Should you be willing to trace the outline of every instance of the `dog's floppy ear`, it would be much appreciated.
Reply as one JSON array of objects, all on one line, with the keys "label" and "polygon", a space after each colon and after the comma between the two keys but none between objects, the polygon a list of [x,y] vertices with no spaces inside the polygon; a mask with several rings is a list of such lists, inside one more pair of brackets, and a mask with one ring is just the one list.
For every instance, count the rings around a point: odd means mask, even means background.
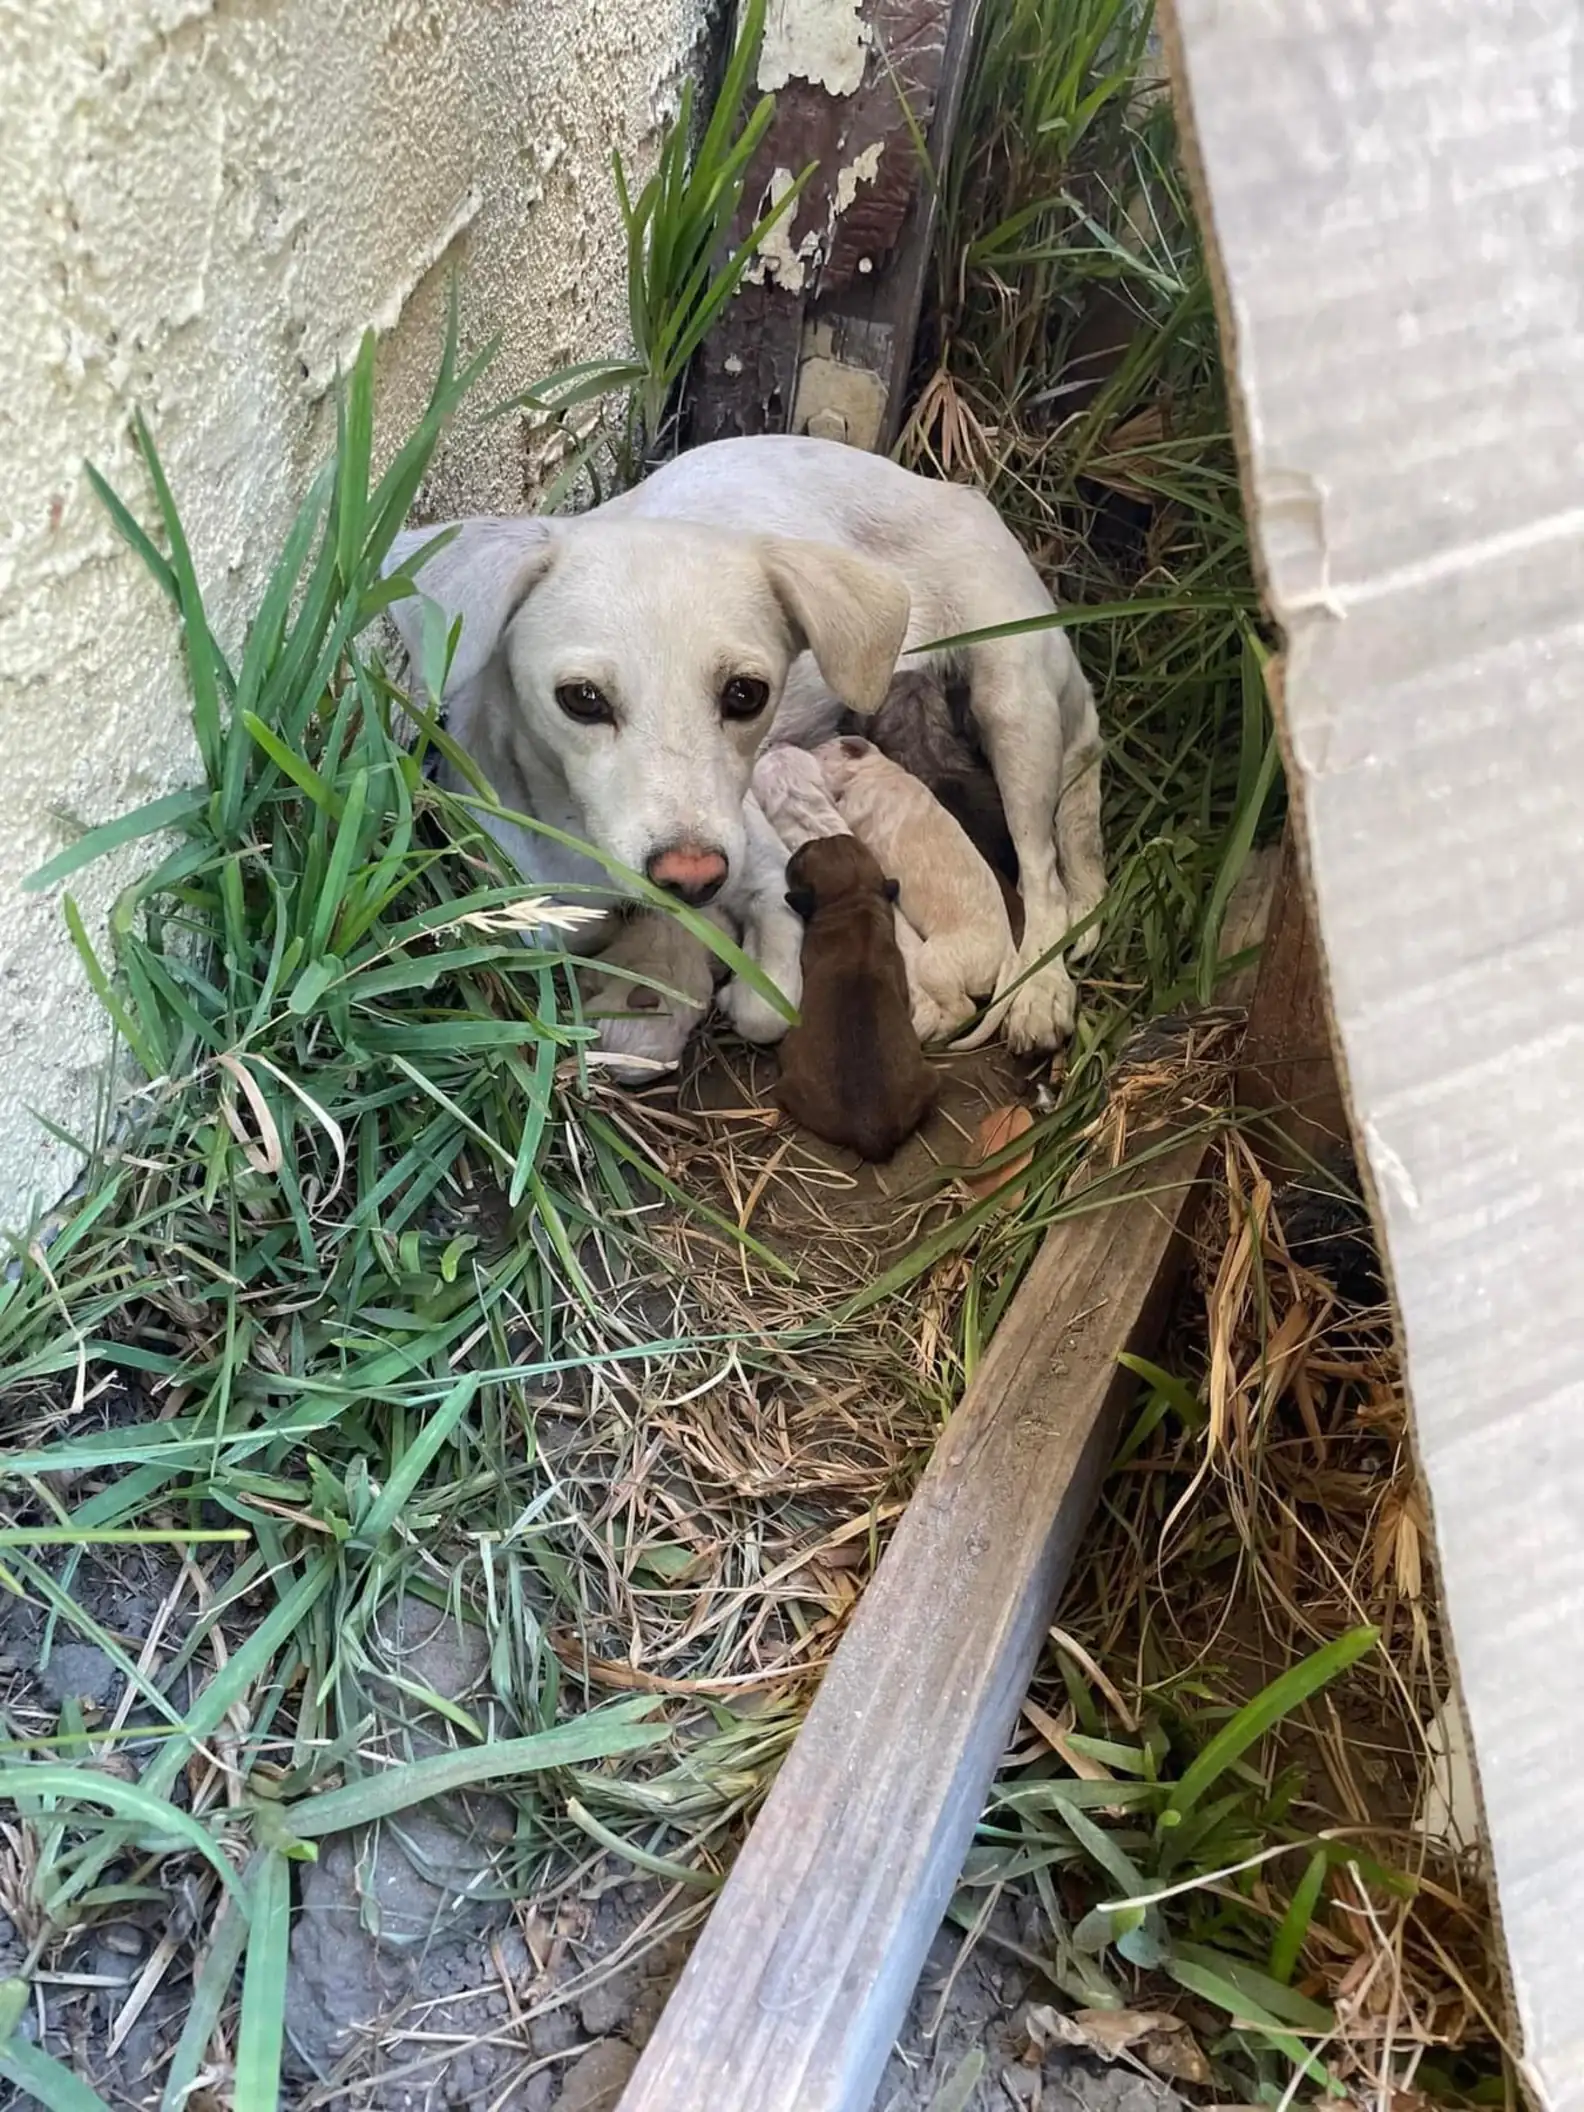
[{"label": "dog's floppy ear", "polygon": [[771,536],[760,539],[759,547],[768,581],[801,643],[808,648],[835,696],[852,709],[868,716],[881,706],[902,648],[911,611],[908,587],[899,572],[848,550],[821,543]]},{"label": "dog's floppy ear", "polygon": [[390,612],[417,678],[421,670],[424,600],[441,608],[448,631],[459,615],[463,625],[446,684],[447,697],[480,674],[493,655],[508,624],[552,561],[557,546],[551,524],[539,518],[486,516],[437,527],[404,532],[395,539],[383,569],[386,577],[403,572],[426,547],[445,534],[451,537],[411,573],[417,592],[393,603]]},{"label": "dog's floppy ear", "polygon": [[787,889],[785,896],[786,903],[802,921],[807,922],[811,920],[816,907],[816,895],[812,888],[805,886],[794,886]]}]

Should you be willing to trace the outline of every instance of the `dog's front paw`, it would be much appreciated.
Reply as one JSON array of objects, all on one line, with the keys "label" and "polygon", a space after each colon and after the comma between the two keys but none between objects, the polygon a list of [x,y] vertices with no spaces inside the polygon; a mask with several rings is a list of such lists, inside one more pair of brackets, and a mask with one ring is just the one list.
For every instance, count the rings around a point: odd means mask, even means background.
[{"label": "dog's front paw", "polygon": [[766,1046],[778,1043],[788,1032],[791,1023],[763,997],[743,980],[734,977],[722,988],[718,998],[719,1007],[737,1034],[746,1041]]},{"label": "dog's front paw", "polygon": [[585,1058],[592,1069],[623,1084],[638,1084],[677,1069],[692,1033],[703,1017],[708,1004],[689,1004],[614,976],[583,983],[584,1019],[598,1030],[598,1039]]},{"label": "dog's front paw", "polygon": [[[800,1002],[802,991],[801,951],[805,927],[777,894],[759,894],[746,918],[742,942],[744,952],[794,1007]],[[719,1007],[737,1033],[745,1040],[762,1045],[777,1044],[788,1032],[791,1022],[740,977],[732,977],[718,994]]]},{"label": "dog's front paw", "polygon": [[1062,962],[1052,961],[1018,987],[1009,1002],[1004,1025],[1006,1043],[1015,1054],[1056,1049],[1071,1035],[1076,1017],[1076,989]]},{"label": "dog's front paw", "polygon": [[[630,919],[601,957],[601,967],[580,970],[578,980],[585,1021],[597,1029],[598,1039],[586,1058],[592,1068],[622,1084],[638,1084],[676,1069],[693,1032],[708,1011],[712,994],[712,957],[705,946],[670,918],[647,914]],[[666,988],[655,988],[634,977],[651,977]]]}]

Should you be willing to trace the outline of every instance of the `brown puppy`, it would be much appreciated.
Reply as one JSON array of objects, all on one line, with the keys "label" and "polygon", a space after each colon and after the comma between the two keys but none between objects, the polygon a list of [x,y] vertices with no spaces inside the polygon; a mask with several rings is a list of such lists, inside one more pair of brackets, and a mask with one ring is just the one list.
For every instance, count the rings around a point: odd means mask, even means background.
[{"label": "brown puppy", "polygon": [[787,903],[805,920],[801,1021],[781,1043],[777,1102],[788,1115],[825,1141],[853,1149],[868,1161],[888,1159],[921,1122],[935,1102],[938,1082],[924,1061],[912,1022],[906,971],[895,939],[893,908],[898,890],[869,850],[850,835],[813,838],[795,853],[787,866]]},{"label": "brown puppy", "polygon": [[901,670],[894,676],[881,710],[865,721],[849,713],[842,729],[869,739],[885,756],[925,784],[958,823],[1000,880],[1015,943],[1021,941],[1023,910],[1015,890],[1019,870],[999,790],[976,737],[960,684],[955,693],[925,668]]}]

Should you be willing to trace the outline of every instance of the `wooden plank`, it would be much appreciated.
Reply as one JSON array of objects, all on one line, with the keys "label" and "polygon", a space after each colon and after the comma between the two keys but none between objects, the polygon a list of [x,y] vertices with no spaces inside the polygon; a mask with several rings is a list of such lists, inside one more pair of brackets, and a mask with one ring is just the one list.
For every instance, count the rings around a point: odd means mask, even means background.
[{"label": "wooden plank", "polygon": [[1265,1153],[1296,1171],[1307,1159],[1322,1158],[1338,1143],[1348,1141],[1348,1120],[1334,1057],[1322,958],[1306,902],[1295,833],[1289,827],[1279,854],[1267,931],[1251,1002],[1236,1097],[1241,1106],[1275,1115],[1284,1148]]},{"label": "wooden plank", "polygon": [[1118,1177],[1127,1192],[1053,1228],[997,1331],[833,1659],[811,1710],[623,2099],[621,2112],[866,2112],[953,1889],[1115,1441],[1116,1417],[1134,1385],[1115,1361],[1120,1350],[1147,1348],[1161,1320],[1205,1143],[1168,1135],[1163,1155]]},{"label": "wooden plank", "polygon": [[[856,268],[842,280],[822,279],[819,297],[806,323],[799,395],[794,414],[794,429],[811,429],[820,412],[813,358],[828,354],[841,366],[872,369],[884,386],[885,404],[876,445],[885,452],[896,442],[908,412],[916,343],[938,225],[938,194],[933,184],[918,175],[916,149],[910,199],[898,235],[884,229],[891,260],[881,271],[863,269],[864,257],[877,246],[872,242],[854,252]],[[940,170],[953,146],[982,0],[957,0],[950,8],[936,77],[911,89],[908,98],[926,140],[930,168]],[[860,434],[837,435],[863,444]]]},{"label": "wooden plank", "polygon": [[[1266,846],[1252,852],[1228,899],[1223,917],[1218,950],[1219,976],[1215,993],[1216,1005],[1231,1009],[1247,1009],[1254,997],[1264,968],[1268,934],[1283,853],[1281,846]],[[1254,959],[1239,964],[1239,955],[1254,953]]]},{"label": "wooden plank", "polygon": [[1533,0],[1500,10],[1461,0],[1172,0],[1174,66],[1217,276],[1254,542],[1271,610],[1286,635],[1283,734],[1351,1111],[1398,1307],[1418,1457],[1430,1498],[1451,1644],[1467,1708],[1530,2088],[1550,2108],[1584,2107],[1584,1769],[1584,1446],[1580,1445],[1584,1189],[1584,716],[1578,708],[1580,611],[1584,608],[1584,334],[1579,331],[1579,20],[1576,0]]},{"label": "wooden plank", "polygon": [[888,443],[900,418],[923,287],[934,207],[917,150],[915,130],[927,140],[932,161],[950,146],[978,0],[773,0],[758,75],[759,87],[777,94],[776,116],[751,166],[735,240],[740,240],[795,174],[815,164],[807,186],[701,350],[689,380],[687,426],[690,445],[745,433],[806,429],[868,447]]}]

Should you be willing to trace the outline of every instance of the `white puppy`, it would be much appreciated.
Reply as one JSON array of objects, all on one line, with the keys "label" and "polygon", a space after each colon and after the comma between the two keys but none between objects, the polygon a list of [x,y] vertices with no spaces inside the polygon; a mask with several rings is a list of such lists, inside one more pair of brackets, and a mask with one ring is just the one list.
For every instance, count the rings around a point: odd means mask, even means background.
[{"label": "white puppy", "polygon": [[751,793],[790,854],[814,837],[852,834],[830,796],[819,761],[806,749],[777,743],[764,749],[754,764]]},{"label": "white puppy", "polygon": [[[900,885],[898,906],[923,942],[910,967],[910,987],[917,986],[915,1013],[933,1014],[930,1035],[950,1034],[977,1010],[977,1000],[998,995],[1015,973],[1016,952],[1001,890],[995,875],[961,827],[923,784],[862,739],[846,737],[823,744],[814,754],[842,819]],[[998,1007],[965,1045],[973,1046],[993,1032],[1005,1007]]]},{"label": "white puppy", "polygon": [[[764,750],[753,767],[752,795],[790,854],[814,837],[853,834],[832,800],[818,758],[807,750],[778,743]],[[895,935],[907,975],[913,1026],[921,1040],[932,1038],[944,1028],[938,1007],[915,975],[922,941],[899,907],[894,916]]]},{"label": "white puppy", "polygon": [[[768,736],[806,742],[832,732],[831,699],[865,715],[882,703],[899,653],[941,637],[1049,614],[1052,600],[1017,542],[981,494],[925,479],[842,443],[772,436],[715,443],[678,458],[632,491],[577,519],[494,518],[465,521],[422,566],[418,592],[391,611],[417,666],[428,599],[446,628],[461,617],[461,639],[443,689],[451,727],[508,810],[554,826],[694,902],[716,899],[743,929],[747,951],[796,1000],[798,929],[782,899],[785,850],[745,797],[754,756]],[[1041,956],[1105,890],[1099,823],[1099,734],[1092,696],[1062,631],[1049,630],[972,644],[955,655],[1006,811],[1027,911],[1023,961]],[[1014,1047],[1053,1046],[1071,1028],[1074,997],[1065,969],[1053,962],[1016,992],[1006,1020]],[[498,816],[492,828],[532,880],[611,884],[605,868]],[[721,1001],[742,1032],[770,1041],[786,1023],[748,988],[732,982]],[[412,563],[435,530],[399,537],[388,569]]]}]

